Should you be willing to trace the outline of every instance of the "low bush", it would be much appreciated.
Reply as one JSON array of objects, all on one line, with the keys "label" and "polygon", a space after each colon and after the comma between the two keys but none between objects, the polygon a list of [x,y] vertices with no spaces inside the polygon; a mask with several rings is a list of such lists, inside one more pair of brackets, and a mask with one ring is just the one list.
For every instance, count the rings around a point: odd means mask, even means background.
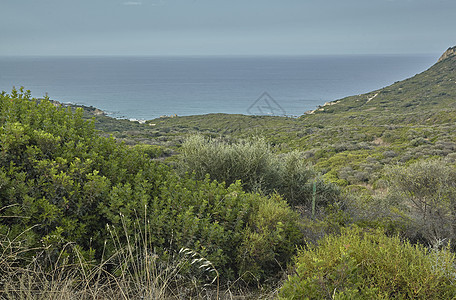
[{"label": "low bush", "polygon": [[185,177],[169,176],[167,181],[160,187],[161,194],[160,198],[156,198],[148,211],[149,223],[154,232],[155,244],[164,249],[185,247],[197,251],[212,261],[219,271],[223,280],[232,280],[247,273],[253,276],[245,276],[246,281],[263,281],[269,276],[276,275],[280,268],[285,266],[296,251],[296,246],[303,244],[303,237],[300,230],[298,217],[283,199],[277,195],[268,197],[244,192],[239,181],[226,188],[223,184],[212,181],[207,177],[203,180],[198,181],[189,176]]},{"label": "low bush", "polygon": [[248,282],[255,281],[260,281],[264,279],[273,280],[276,276],[281,274],[292,257],[296,252],[297,245],[302,245],[303,241],[302,233],[298,225],[300,222],[298,214],[290,209],[286,202],[283,201],[279,195],[274,195],[269,198],[264,198],[254,204],[253,211],[248,221],[248,225],[245,230],[242,239],[242,245],[239,249],[236,259],[240,267],[239,274],[243,280]]},{"label": "low bush", "polygon": [[456,295],[456,274],[454,270],[455,256],[447,250],[432,250],[419,246],[412,245],[408,242],[403,242],[397,237],[388,237],[380,231],[365,231],[356,227],[343,229],[341,235],[329,235],[320,240],[318,244],[301,251],[296,258],[296,269],[294,275],[290,276],[281,289],[279,295],[279,299],[429,299],[453,299]]}]

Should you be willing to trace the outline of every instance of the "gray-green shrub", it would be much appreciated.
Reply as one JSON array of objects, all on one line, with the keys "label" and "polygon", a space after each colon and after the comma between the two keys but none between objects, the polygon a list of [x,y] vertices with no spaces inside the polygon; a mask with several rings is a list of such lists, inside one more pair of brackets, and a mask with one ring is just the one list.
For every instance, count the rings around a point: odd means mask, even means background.
[{"label": "gray-green shrub", "polygon": [[183,143],[177,165],[181,174],[188,172],[194,172],[197,178],[202,179],[207,173],[213,179],[228,185],[240,179],[245,191],[260,191],[267,193],[279,192],[291,205],[310,205],[312,197],[312,186],[315,181],[317,188],[317,200],[320,205],[333,202],[337,199],[339,192],[336,186],[323,181],[316,171],[306,162],[304,153],[298,151],[282,154],[275,154],[271,148],[264,139],[257,138],[229,143],[220,139],[208,139],[200,135],[191,136]]},{"label": "gray-green shrub", "polygon": [[387,200],[389,204],[402,214],[408,217],[412,222],[414,232],[409,233],[409,235],[418,235],[423,237],[428,243],[433,244],[444,239],[454,239],[456,236],[456,170],[453,166],[449,165],[442,159],[432,159],[434,160],[420,161],[416,162],[406,167],[402,167],[396,166],[387,168],[385,173],[387,178],[388,190]]},{"label": "gray-green shrub", "polygon": [[244,188],[248,190],[254,190],[264,186],[265,182],[269,182],[274,180],[273,161],[274,156],[269,146],[264,140],[260,139],[245,140],[237,143],[229,143],[219,139],[207,139],[200,135],[192,135],[183,144],[181,150],[181,154],[178,167],[182,173],[189,172],[195,172],[196,176],[200,179],[204,178],[206,174],[210,174],[211,178],[229,185],[233,183],[237,180],[241,180]]}]

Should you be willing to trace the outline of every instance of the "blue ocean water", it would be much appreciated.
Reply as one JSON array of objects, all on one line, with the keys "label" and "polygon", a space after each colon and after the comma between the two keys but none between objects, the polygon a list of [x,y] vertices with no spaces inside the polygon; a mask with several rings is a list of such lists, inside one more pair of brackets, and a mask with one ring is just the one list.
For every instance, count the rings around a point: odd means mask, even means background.
[{"label": "blue ocean water", "polygon": [[[214,113],[232,113],[249,114],[251,105],[265,92],[281,107],[280,114],[297,116],[329,101],[378,89],[421,72],[436,62],[438,55],[351,55],[353,56],[245,57],[0,57],[0,89],[10,93],[12,86],[28,88],[34,97],[43,97],[46,93],[54,100],[97,107],[118,118],[143,119],[150,119],[165,115],[188,115]],[[262,112],[266,114],[277,113],[266,110]]]}]

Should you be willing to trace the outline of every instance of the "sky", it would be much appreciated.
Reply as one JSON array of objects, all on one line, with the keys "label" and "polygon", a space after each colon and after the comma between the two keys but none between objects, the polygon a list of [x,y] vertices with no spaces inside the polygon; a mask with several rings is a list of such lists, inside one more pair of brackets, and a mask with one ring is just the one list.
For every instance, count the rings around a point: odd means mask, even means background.
[{"label": "sky", "polygon": [[442,53],[449,47],[456,45],[456,31],[454,25],[456,14],[456,0],[223,0],[0,0],[0,55],[30,55],[34,56],[75,55],[238,55],[310,55],[367,54],[419,54]]}]

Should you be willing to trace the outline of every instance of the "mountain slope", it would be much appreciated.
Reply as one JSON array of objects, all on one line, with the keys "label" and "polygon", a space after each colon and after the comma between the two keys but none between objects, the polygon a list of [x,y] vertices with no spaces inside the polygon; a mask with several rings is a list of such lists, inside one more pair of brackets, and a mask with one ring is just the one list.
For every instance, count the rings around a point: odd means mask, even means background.
[{"label": "mountain slope", "polygon": [[[381,119],[390,121],[394,119],[399,115],[413,114],[417,122],[428,121],[429,117],[434,122],[446,121],[447,118],[441,119],[431,117],[438,112],[450,112],[452,120],[456,105],[456,56],[454,51],[455,47],[447,50],[438,62],[427,70],[410,78],[403,81],[397,82],[387,87],[365,94],[355,96],[347,97],[315,110],[315,114],[327,113],[356,115],[361,113],[365,116],[374,116],[382,113]],[[414,120],[404,120],[408,123]]]}]

